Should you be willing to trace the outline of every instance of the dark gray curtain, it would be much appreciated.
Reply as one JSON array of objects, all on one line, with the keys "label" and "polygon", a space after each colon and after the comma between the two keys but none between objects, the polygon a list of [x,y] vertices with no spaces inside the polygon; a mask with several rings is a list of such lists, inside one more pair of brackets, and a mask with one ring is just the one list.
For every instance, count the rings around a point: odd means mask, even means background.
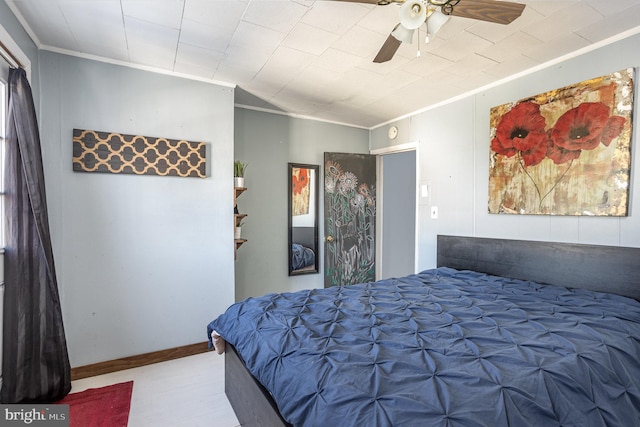
[{"label": "dark gray curtain", "polygon": [[1,393],[1,403],[38,402],[52,402],[61,398],[70,391],[70,368],[63,324],[49,228],[40,140],[31,89],[23,69],[11,69],[9,73],[6,166],[5,180],[6,186],[6,204],[5,295],[3,315],[3,381]]}]

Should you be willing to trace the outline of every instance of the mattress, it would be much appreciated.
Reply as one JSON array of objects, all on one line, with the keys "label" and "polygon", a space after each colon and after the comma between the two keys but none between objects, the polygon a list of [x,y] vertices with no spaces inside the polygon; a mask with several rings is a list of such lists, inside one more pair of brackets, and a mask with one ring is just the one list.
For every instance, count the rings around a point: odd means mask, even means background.
[{"label": "mattress", "polygon": [[620,296],[577,289],[571,289],[445,268],[439,268],[406,277],[356,285],[267,295],[238,302],[208,325],[208,337],[213,329],[237,349],[249,371],[272,395],[283,418],[295,426],[614,426],[640,426],[640,302]]}]

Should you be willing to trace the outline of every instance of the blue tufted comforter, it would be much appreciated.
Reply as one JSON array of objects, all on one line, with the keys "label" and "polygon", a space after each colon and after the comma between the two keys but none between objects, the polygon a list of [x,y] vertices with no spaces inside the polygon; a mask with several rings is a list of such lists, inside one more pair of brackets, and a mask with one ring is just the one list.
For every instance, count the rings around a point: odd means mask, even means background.
[{"label": "blue tufted comforter", "polygon": [[266,295],[237,303],[208,325],[208,331],[214,330],[235,347],[244,360],[248,369],[272,394],[284,419],[296,426],[491,426],[640,426],[640,303],[620,296],[551,286],[440,267],[403,278],[351,286]]}]

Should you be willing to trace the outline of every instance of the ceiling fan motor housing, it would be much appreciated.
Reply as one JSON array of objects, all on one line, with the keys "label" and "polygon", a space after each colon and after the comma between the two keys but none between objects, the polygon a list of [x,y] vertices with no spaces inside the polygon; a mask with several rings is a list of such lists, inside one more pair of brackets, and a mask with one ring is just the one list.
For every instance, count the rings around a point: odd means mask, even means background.
[{"label": "ceiling fan motor housing", "polygon": [[411,0],[405,2],[402,6],[399,14],[400,18],[400,23],[406,28],[412,30],[419,28],[425,22],[427,15],[427,7],[421,0]]}]

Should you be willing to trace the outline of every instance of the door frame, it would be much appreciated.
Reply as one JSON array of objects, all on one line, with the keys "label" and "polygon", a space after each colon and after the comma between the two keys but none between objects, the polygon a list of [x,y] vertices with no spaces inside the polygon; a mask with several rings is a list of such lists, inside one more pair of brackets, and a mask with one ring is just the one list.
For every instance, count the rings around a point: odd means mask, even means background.
[{"label": "door frame", "polygon": [[384,202],[383,173],[384,173],[383,160],[384,155],[392,154],[409,151],[415,151],[415,167],[416,171],[415,194],[415,211],[414,259],[414,273],[418,272],[419,249],[418,245],[419,223],[418,209],[419,207],[419,185],[420,179],[419,158],[419,140],[412,142],[371,150],[369,154],[376,155],[376,165],[378,181],[376,192],[377,207],[376,234],[376,265],[375,272],[376,280],[380,279],[382,265],[381,260],[383,255],[383,247],[384,231],[382,226],[383,222],[383,211],[382,207]]}]

